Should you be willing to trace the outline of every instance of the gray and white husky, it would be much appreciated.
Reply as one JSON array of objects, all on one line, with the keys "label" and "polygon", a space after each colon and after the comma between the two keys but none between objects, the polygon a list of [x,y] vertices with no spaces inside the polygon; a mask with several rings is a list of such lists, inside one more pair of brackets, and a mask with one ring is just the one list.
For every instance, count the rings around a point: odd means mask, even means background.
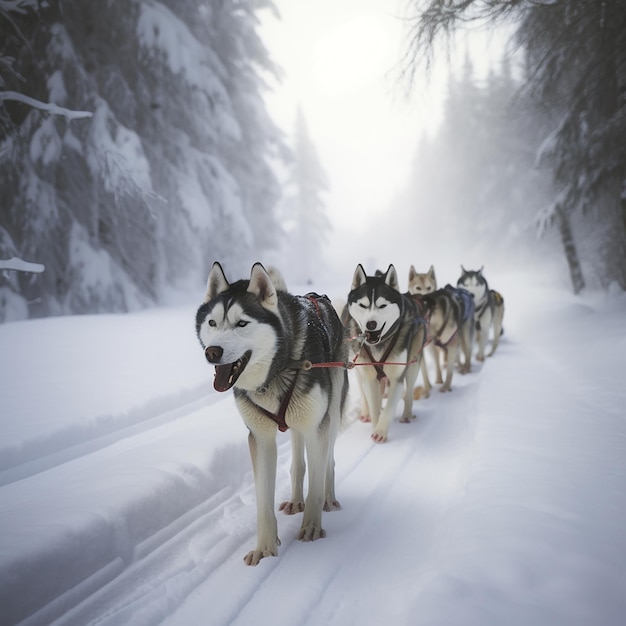
[{"label": "gray and white husky", "polygon": [[[360,263],[355,270],[347,305],[349,316],[347,324],[349,335],[353,338],[352,347],[357,356],[357,363],[365,363],[369,365],[357,367],[357,375],[363,398],[362,421],[371,421],[373,428],[371,437],[378,444],[387,440],[389,428],[406,381],[406,389],[412,390],[419,371],[426,336],[425,323],[419,316],[415,302],[405,294],[400,293],[396,269],[390,264],[387,271],[375,276],[368,276]],[[412,418],[412,394],[410,390],[405,396],[401,422],[409,422]],[[389,385],[387,400],[383,409],[383,395],[386,380]]]},{"label": "gray and white husky", "polygon": [[473,294],[475,303],[475,316],[478,348],[476,357],[477,361],[484,361],[486,347],[491,329],[493,333],[493,341],[491,350],[487,356],[493,355],[497,348],[502,329],[504,310],[504,299],[497,291],[490,289],[486,279],[483,274],[483,266],[478,270],[467,270],[461,265],[462,273],[457,282],[457,286],[461,287]]},{"label": "gray and white husky", "polygon": [[[346,398],[348,382],[347,371],[341,367],[310,367],[347,361],[345,330],[328,298],[314,294],[296,296],[277,288],[270,275],[259,262],[252,267],[249,279],[229,283],[220,264],[216,262],[209,273],[205,298],[196,315],[196,331],[208,361],[215,366],[214,388],[221,393],[233,388],[237,407],[249,431],[249,445],[255,480],[257,507],[257,546],[244,557],[245,564],[256,565],[264,557],[277,555],[279,541],[274,510],[277,455],[276,432],[290,429],[292,445],[292,500],[281,504],[280,509],[289,514],[305,511],[298,538],[309,542],[325,536],[322,526],[322,510],[336,510],[341,507],[335,496],[334,479],[334,447]],[[304,470],[308,470],[308,492],[305,501],[303,493]],[[305,468],[305,451],[309,465]]]},{"label": "gray and white husky", "polygon": [[[411,265],[408,285],[409,293],[417,303],[420,313],[427,320],[429,345],[435,366],[437,384],[442,384],[440,392],[450,391],[455,365],[458,359],[460,366],[460,373],[465,374],[471,370],[471,358],[474,336],[474,301],[472,295],[467,291],[447,285],[442,289],[436,289],[436,280],[433,265],[426,274],[419,274]],[[425,364],[422,364],[425,398],[430,395],[431,386]],[[446,357],[446,378],[444,383],[438,351],[444,352]]]}]

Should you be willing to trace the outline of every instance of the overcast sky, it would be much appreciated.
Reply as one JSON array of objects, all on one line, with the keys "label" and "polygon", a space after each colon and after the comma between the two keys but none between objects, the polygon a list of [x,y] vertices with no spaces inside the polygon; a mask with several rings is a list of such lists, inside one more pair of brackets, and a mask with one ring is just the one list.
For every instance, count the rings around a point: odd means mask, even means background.
[{"label": "overcast sky", "polygon": [[[265,43],[274,59],[285,71],[285,80],[268,99],[269,109],[276,121],[289,133],[293,132],[296,108],[299,104],[304,112],[312,139],[331,186],[327,199],[328,213],[335,229],[330,251],[353,246],[374,221],[384,230],[385,213],[396,195],[404,188],[419,138],[424,131],[435,128],[441,119],[441,109],[447,81],[445,58],[435,64],[435,72],[428,81],[420,79],[409,100],[398,80],[397,66],[403,50],[404,36],[403,16],[406,2],[394,0],[277,0],[276,4],[281,14],[280,21],[266,15],[261,32]],[[484,41],[470,47],[480,66],[480,57],[486,55],[488,47]],[[465,51],[465,43],[456,48]]]}]

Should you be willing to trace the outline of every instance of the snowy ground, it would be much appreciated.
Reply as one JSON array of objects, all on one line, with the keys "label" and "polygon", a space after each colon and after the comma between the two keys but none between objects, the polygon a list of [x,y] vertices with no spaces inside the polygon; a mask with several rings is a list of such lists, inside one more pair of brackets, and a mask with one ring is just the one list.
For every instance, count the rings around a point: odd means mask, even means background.
[{"label": "snowy ground", "polygon": [[[414,403],[418,420],[410,425],[393,423],[388,444],[373,445],[366,425],[353,421],[337,441],[337,493],[344,510],[324,516],[327,538],[307,545],[294,540],[300,518],[279,515],[280,557],[263,560],[256,569],[244,566],[242,558],[255,542],[255,506],[245,430],[231,395],[212,392],[212,376],[194,336],[194,305],[119,316],[84,316],[0,325],[0,624],[213,625],[261,623],[276,626],[401,624],[422,625],[618,626],[626,622],[626,388],[622,362],[626,348],[626,295],[576,298],[548,283],[531,288],[525,276],[508,276],[490,280],[506,297],[505,336],[497,354],[467,377],[455,376],[453,392]],[[278,501],[288,496],[289,434],[280,434]]]}]

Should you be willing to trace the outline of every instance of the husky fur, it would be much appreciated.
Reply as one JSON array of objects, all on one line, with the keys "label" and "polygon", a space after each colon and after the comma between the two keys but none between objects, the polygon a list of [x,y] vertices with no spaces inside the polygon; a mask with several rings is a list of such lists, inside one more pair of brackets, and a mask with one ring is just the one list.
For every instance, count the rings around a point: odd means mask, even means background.
[{"label": "husky fur", "polygon": [[[205,298],[196,315],[196,331],[208,361],[215,366],[214,388],[221,392],[233,388],[237,407],[249,431],[248,439],[255,479],[257,510],[257,546],[244,557],[245,564],[256,565],[263,557],[276,556],[279,541],[274,510],[277,455],[276,431],[290,428],[292,444],[292,500],[281,504],[280,509],[289,514],[305,511],[298,538],[309,542],[325,536],[321,512],[340,509],[334,489],[334,445],[339,428],[348,388],[347,370],[341,367],[306,368],[312,363],[347,362],[345,330],[329,300],[316,294],[296,296],[277,288],[270,275],[259,262],[252,267],[249,279],[229,283],[220,264],[215,262],[209,274]],[[303,491],[305,469],[308,473],[308,492],[305,501]],[[309,465],[305,468],[305,451]]]},{"label": "husky fur", "polygon": [[[361,264],[356,267],[348,300],[348,333],[353,339],[352,346],[357,358],[356,363],[370,364],[356,367],[363,402],[362,421],[372,421],[372,440],[377,443],[385,442],[405,383],[407,388],[412,390],[419,371],[426,334],[424,321],[420,318],[415,302],[408,296],[400,293],[396,271],[393,265],[389,266],[386,272],[375,276],[367,276]],[[410,422],[414,417],[412,413],[412,393],[405,393],[401,422]],[[387,400],[383,409],[383,395],[386,380],[389,386]]]},{"label": "husky fur", "polygon": [[[436,383],[441,384],[440,391],[445,392],[451,390],[454,367],[458,357],[460,367],[460,373],[465,374],[471,370],[471,354],[473,346],[474,303],[471,294],[448,285],[438,290],[433,265],[426,274],[417,273],[412,265],[409,271],[409,294],[415,299],[421,314],[427,321],[428,329],[429,348],[435,364]],[[426,364],[422,362],[422,374],[424,382],[424,397],[429,397],[432,386],[429,379]],[[444,383],[438,351],[444,351],[446,358],[446,378]]]},{"label": "husky fur", "polygon": [[487,356],[493,355],[498,347],[499,339],[502,332],[502,326],[504,311],[504,299],[498,292],[491,290],[483,273],[483,266],[478,270],[467,270],[461,265],[462,273],[457,282],[457,286],[461,287],[473,294],[476,308],[475,315],[478,348],[476,357],[477,361],[484,361],[486,348],[491,328],[493,332],[493,340],[491,350]]}]

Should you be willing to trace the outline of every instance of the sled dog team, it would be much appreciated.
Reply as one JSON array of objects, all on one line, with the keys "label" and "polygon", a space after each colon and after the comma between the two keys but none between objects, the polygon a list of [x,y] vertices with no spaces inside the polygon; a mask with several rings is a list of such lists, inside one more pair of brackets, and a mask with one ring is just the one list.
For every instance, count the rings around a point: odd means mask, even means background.
[{"label": "sled dog team", "polygon": [[[277,458],[276,430],[290,431],[292,444],[291,499],[278,507],[287,514],[304,513],[298,539],[309,542],[325,536],[321,512],[341,509],[334,490],[334,447],[347,397],[349,369],[354,368],[361,393],[361,420],[372,423],[372,440],[377,443],[386,442],[399,400],[403,398],[402,422],[411,422],[413,399],[429,396],[431,388],[424,351],[433,362],[439,391],[450,391],[456,365],[461,373],[469,373],[475,343],[477,361],[484,360],[490,333],[493,338],[489,356],[495,352],[502,330],[504,303],[502,296],[490,288],[481,270],[463,270],[456,286],[438,288],[433,266],[423,275],[410,268],[407,294],[401,291],[395,266],[369,277],[360,264],[356,267],[345,307],[338,313],[327,296],[311,293],[301,296],[290,294],[278,270],[254,263],[248,279],[229,282],[220,264],[215,262],[209,274],[204,300],[196,315],[196,332],[209,363],[215,366],[214,388],[221,392],[233,389],[236,405],[249,431],[248,440],[255,481],[257,512],[257,546],[244,557],[245,564],[256,565],[263,557],[276,556],[279,542],[275,509],[275,489]],[[414,387],[420,370],[424,387]],[[308,491],[304,496],[305,470],[308,478]]]}]

